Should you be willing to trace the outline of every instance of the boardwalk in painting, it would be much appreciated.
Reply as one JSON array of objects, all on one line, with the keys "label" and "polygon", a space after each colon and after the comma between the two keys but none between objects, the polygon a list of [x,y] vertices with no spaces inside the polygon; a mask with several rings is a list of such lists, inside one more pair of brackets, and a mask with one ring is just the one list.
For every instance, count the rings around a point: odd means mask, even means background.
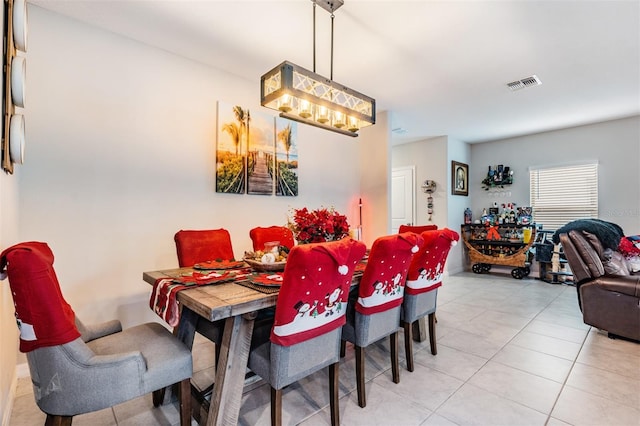
[{"label": "boardwalk in painting", "polygon": [[254,170],[250,173],[248,183],[248,194],[273,194],[273,178],[269,173],[267,159],[273,157],[270,157],[263,154],[256,156],[256,162]]}]

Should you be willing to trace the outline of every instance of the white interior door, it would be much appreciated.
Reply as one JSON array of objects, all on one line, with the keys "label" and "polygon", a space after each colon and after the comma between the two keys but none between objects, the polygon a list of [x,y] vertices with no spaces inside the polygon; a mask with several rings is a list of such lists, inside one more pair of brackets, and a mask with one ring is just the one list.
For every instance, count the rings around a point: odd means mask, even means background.
[{"label": "white interior door", "polygon": [[391,190],[392,214],[392,233],[397,233],[400,225],[405,224],[413,225],[415,222],[415,166],[408,166],[406,167],[392,168]]}]

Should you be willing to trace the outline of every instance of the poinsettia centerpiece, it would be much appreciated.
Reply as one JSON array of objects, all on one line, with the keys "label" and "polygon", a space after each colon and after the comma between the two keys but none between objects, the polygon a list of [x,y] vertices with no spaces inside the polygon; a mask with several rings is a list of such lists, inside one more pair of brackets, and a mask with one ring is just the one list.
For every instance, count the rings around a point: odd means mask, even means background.
[{"label": "poinsettia centerpiece", "polygon": [[300,244],[333,241],[341,239],[349,235],[349,225],[346,216],[339,213],[333,208],[321,208],[311,211],[304,207],[300,209],[293,209],[287,225],[294,235],[299,245]]}]

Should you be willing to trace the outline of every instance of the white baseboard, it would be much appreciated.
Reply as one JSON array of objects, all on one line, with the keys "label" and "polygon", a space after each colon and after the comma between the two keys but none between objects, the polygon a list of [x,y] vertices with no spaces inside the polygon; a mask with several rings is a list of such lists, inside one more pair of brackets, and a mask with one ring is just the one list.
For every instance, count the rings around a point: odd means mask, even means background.
[{"label": "white baseboard", "polygon": [[7,397],[6,402],[5,400],[6,405],[1,421],[2,426],[9,426],[10,422],[12,411],[16,396],[17,386],[17,374],[14,374]]},{"label": "white baseboard", "polygon": [[30,372],[28,367],[28,363],[21,363],[23,364],[18,364],[16,367],[16,375],[17,379],[23,378],[30,377]]},{"label": "white baseboard", "polygon": [[1,426],[8,426],[11,418],[12,411],[15,401],[17,390],[18,380],[24,378],[30,377],[30,372],[28,367],[28,363],[17,364],[16,366],[13,377],[7,397],[6,402],[6,407],[4,407],[3,414],[1,420]]}]

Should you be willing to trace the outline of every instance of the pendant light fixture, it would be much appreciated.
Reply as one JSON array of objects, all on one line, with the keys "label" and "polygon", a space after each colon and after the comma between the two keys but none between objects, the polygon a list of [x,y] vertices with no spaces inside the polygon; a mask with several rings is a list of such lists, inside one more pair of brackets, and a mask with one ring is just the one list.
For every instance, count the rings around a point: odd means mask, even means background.
[{"label": "pendant light fixture", "polygon": [[[313,49],[314,63],[313,72],[290,62],[284,61],[261,77],[261,105],[279,111],[281,117],[351,136],[358,136],[357,132],[363,127],[375,124],[375,100],[354,90],[333,81],[333,31],[334,11],[344,4],[344,0],[311,0],[313,4]],[[329,79],[315,73],[315,16],[316,4],[331,13],[331,73]]]}]

